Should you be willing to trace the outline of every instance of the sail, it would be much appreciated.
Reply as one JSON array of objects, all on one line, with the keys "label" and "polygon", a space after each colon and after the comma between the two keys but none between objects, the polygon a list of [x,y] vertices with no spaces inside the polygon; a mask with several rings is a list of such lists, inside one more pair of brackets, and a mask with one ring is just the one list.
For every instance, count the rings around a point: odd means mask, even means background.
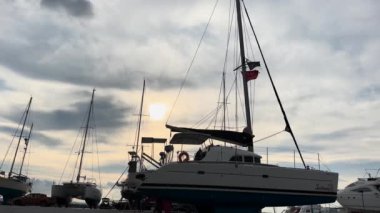
[{"label": "sail", "polygon": [[171,131],[183,133],[188,133],[186,134],[179,134],[181,135],[176,134],[173,138],[171,144],[178,144],[181,142],[177,139],[181,138],[185,142],[194,141],[194,143],[200,144],[204,142],[205,140],[209,139],[213,139],[222,141],[237,145],[246,147],[252,144],[252,140],[254,136],[248,133],[232,131],[222,130],[197,129],[192,128],[177,127],[166,124],[166,127],[170,129]]}]

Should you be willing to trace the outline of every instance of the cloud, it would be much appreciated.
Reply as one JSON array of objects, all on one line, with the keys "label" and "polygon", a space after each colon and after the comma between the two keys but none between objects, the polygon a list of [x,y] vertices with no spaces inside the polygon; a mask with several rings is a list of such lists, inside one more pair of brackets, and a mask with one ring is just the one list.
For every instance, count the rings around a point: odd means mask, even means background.
[{"label": "cloud", "polygon": [[[148,9],[144,20],[140,18],[141,13],[136,13],[129,4],[124,5],[127,11],[119,14],[120,11],[106,10],[110,5],[98,5],[106,9],[101,10],[102,16],[96,18],[94,22],[78,21],[57,17],[43,11],[29,15],[26,11],[39,11],[31,4],[23,3],[27,5],[15,5],[15,11],[4,7],[1,12],[13,19],[5,19],[3,28],[8,36],[0,36],[0,63],[4,66],[15,72],[33,79],[56,81],[79,85],[85,85],[108,88],[134,89],[140,87],[138,81],[147,78],[151,83],[151,88],[163,90],[174,88],[178,88],[181,83],[190,60],[189,51],[194,49],[194,45],[199,38],[204,27],[204,23],[188,26],[179,25],[169,16],[164,18],[162,23],[156,23],[157,15],[161,16],[155,7]],[[213,75],[202,70],[211,69],[207,67],[195,67],[200,76],[194,79],[190,79],[184,86],[188,87],[195,86],[195,82]],[[72,1],[46,0],[40,3],[57,7],[67,4],[72,4]],[[127,12],[130,16],[126,21],[133,26],[121,24],[113,20],[122,19]],[[205,54],[216,55],[224,55],[216,49]],[[132,30],[135,23],[130,22],[139,20],[145,22],[136,26],[136,30]],[[34,9],[25,11],[29,6]],[[210,32],[209,37],[214,38]],[[215,39],[208,39],[214,42]]]},{"label": "cloud", "polygon": [[373,85],[366,87],[358,91],[356,98],[359,100],[370,101],[375,101],[379,100],[380,94],[380,85]]},{"label": "cloud", "polygon": [[[32,132],[30,141],[32,142],[30,143],[37,143],[41,144],[45,146],[52,147],[58,146],[59,145],[63,142],[57,139],[46,135],[47,134],[41,133],[39,132],[34,129]],[[16,129],[8,126],[0,125],[0,130],[4,135],[4,133],[7,135],[14,135]],[[20,134],[21,129],[18,129],[18,130],[15,135],[16,136],[15,140],[19,140],[17,138]],[[26,136],[28,133],[29,135],[29,129],[25,129],[23,135]]]},{"label": "cloud", "polygon": [[128,165],[128,162],[120,162],[116,163],[110,163],[100,166],[99,170],[100,170],[101,173],[114,173],[119,174],[121,175],[122,173]]},{"label": "cloud", "polygon": [[35,141],[45,146],[50,147],[55,147],[63,144],[63,141],[54,137],[47,136],[46,134],[41,133],[37,132],[33,132],[31,138],[31,142],[33,143]]},{"label": "cloud", "polygon": [[91,17],[94,15],[93,11],[93,7],[91,2],[87,0],[42,0],[41,3],[42,6],[53,10],[63,10],[69,14],[75,17]]},{"label": "cloud", "polygon": [[[88,111],[91,94],[87,92],[80,92],[76,95],[87,94],[86,96],[82,96],[83,101],[76,102],[70,105],[68,109],[59,109],[48,111],[41,111],[34,109],[32,109],[31,119],[33,120],[35,128],[39,130],[77,130],[82,126]],[[94,104],[94,116],[95,121],[92,119],[90,125],[96,125],[97,128],[113,131],[123,127],[127,124],[127,120],[126,116],[128,116],[131,109],[116,101],[112,97],[106,96],[96,96],[95,93]],[[19,122],[19,116],[20,109],[14,109],[5,117],[15,122]]]},{"label": "cloud", "polygon": [[0,79],[0,91],[2,91],[11,90],[11,89],[6,83],[3,79]]},{"label": "cloud", "polygon": [[[35,111],[33,115],[37,121],[38,120],[40,124],[39,128],[43,130],[69,130],[78,129],[81,125],[82,120],[82,125],[88,111],[89,101],[84,101],[82,102],[77,102],[71,105],[72,109],[70,110],[55,110],[47,112],[39,111]],[[117,129],[123,127],[126,123],[125,117],[128,113],[130,109],[119,104],[114,102],[111,98],[107,97],[96,97],[94,105],[94,113],[96,121],[95,125],[99,128],[112,129]]]}]

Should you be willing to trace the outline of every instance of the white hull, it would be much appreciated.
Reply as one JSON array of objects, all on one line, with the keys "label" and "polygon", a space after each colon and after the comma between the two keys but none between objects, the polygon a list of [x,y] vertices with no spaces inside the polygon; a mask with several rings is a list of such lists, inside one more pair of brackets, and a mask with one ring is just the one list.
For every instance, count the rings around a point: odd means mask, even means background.
[{"label": "white hull", "polygon": [[0,177],[0,194],[3,195],[5,201],[13,198],[25,195],[26,193],[31,191],[31,184],[28,182],[24,182],[13,179],[6,178],[4,177]]},{"label": "white hull", "polygon": [[[190,199],[194,199],[198,202],[224,202],[239,203],[243,205],[247,202],[251,204],[256,202],[256,205],[265,206],[307,205],[308,204],[332,202],[336,201],[336,193],[338,178],[338,173],[325,172],[321,171],[289,168],[257,164],[250,164],[227,162],[190,162],[186,163],[171,163],[160,168],[155,172],[146,175],[145,180],[139,189],[152,195],[159,195],[173,200]],[[250,201],[243,197],[245,196],[255,199]],[[229,195],[237,196],[241,196],[244,198],[229,197]],[[207,196],[202,200],[201,195]],[[206,192],[210,194],[202,194],[202,192]],[[268,195],[268,199],[262,198]],[[179,195],[175,192],[181,192]]]},{"label": "white hull", "polygon": [[338,202],[344,207],[348,209],[354,210],[367,211],[380,211],[380,178],[374,178],[372,179],[360,179],[356,182],[349,185],[343,190],[338,192]]},{"label": "white hull", "polygon": [[97,188],[96,189],[96,185],[89,183],[63,183],[63,185],[52,185],[52,187],[51,196],[59,200],[64,204],[66,205],[70,202],[72,198],[75,198],[85,200],[88,204],[95,205],[99,204],[102,195],[101,191]]}]

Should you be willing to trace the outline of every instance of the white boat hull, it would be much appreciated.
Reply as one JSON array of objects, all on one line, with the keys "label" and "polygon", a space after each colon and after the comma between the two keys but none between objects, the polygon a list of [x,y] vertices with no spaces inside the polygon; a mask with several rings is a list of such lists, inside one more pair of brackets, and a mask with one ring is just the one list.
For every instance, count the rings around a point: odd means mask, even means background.
[{"label": "white boat hull", "polygon": [[75,198],[85,200],[86,202],[90,207],[97,206],[101,200],[102,193],[101,192],[94,184],[84,183],[63,183],[63,185],[52,185],[52,187],[51,196],[56,199],[57,199],[57,202],[61,205],[68,205],[71,201],[72,198]]},{"label": "white boat hull", "polygon": [[238,164],[231,162],[190,162],[186,163],[171,163],[160,168],[155,172],[146,175],[144,181],[138,189],[148,195],[161,197],[180,202],[186,202],[202,204],[234,205],[267,206],[278,206],[305,205],[321,203],[330,203],[335,201],[336,197],[338,177],[338,173],[325,172],[321,171],[289,168],[257,164]]},{"label": "white boat hull", "polygon": [[345,189],[338,192],[338,201],[343,207],[354,211],[367,212],[374,212],[372,211],[379,212],[380,210],[380,178],[359,178],[356,182],[349,184]]},{"label": "white boat hull", "polygon": [[0,177],[0,194],[2,195],[5,202],[13,198],[22,196],[31,191],[31,184],[27,182],[18,181],[16,180],[3,177]]}]

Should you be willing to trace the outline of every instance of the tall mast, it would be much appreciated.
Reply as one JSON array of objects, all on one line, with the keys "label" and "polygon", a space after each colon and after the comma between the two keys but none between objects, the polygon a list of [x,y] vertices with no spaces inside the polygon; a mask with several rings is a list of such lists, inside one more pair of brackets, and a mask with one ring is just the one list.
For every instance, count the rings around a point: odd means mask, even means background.
[{"label": "tall mast", "polygon": [[27,119],[31,104],[32,101],[32,97],[31,97],[27,106],[27,107],[24,119],[22,128],[20,133],[18,142],[14,156],[8,177],[10,178],[13,172],[13,170],[14,166],[18,151],[20,143],[23,133],[24,129]]},{"label": "tall mast", "polygon": [[31,134],[33,127],[33,122],[30,128],[28,137],[24,138],[25,142],[25,145],[24,152],[20,168],[19,172],[19,176],[21,176],[22,172],[22,167],[23,169],[24,162],[28,147],[29,143],[29,140],[31,136]]},{"label": "tall mast", "polygon": [[91,113],[93,109],[93,102],[94,98],[95,88],[93,90],[92,96],[88,113],[86,124],[83,143],[81,154],[81,156],[79,168],[77,178],[76,177],[77,182],[79,182],[81,173],[82,166],[84,153],[85,151],[85,147],[86,143],[87,135],[88,132],[90,119]]},{"label": "tall mast", "polygon": [[[241,11],[240,0],[236,0],[237,15],[237,19],[239,36],[240,48],[241,64],[243,80],[244,97],[245,101],[246,120],[247,124],[246,131],[250,134],[252,134],[252,129],[251,118],[249,102],[248,88],[246,76],[246,64],[244,46],[244,42],[242,24]],[[254,152],[253,144],[253,140],[252,143],[248,146],[248,150],[252,152]]]},{"label": "tall mast", "polygon": [[[140,134],[142,118],[142,113],[144,100],[145,90],[145,78],[143,82],[143,87],[141,100],[139,112],[138,126],[137,130],[136,145],[136,154],[138,151],[140,137]],[[142,156],[143,152],[143,148],[141,148],[141,154],[140,158]]]}]

